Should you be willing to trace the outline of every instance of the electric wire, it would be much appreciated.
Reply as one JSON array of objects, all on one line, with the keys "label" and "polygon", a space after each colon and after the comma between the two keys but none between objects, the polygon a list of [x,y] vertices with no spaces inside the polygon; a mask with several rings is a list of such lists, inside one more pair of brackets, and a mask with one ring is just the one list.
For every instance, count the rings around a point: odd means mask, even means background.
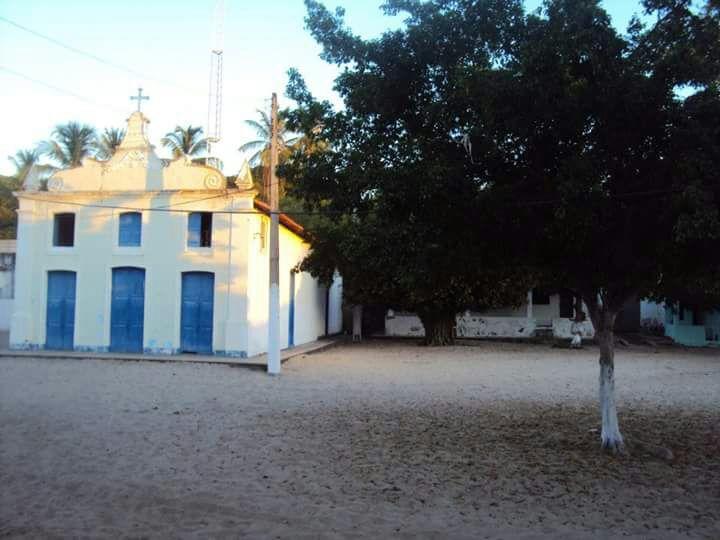
[{"label": "electric wire", "polygon": [[134,69],[106,59],[63,42],[57,39],[39,32],[0,15],[0,21],[17,28],[23,31],[76,54],[85,57],[112,68],[126,72],[140,78],[154,81],[165,85],[174,87],[194,95],[204,95],[204,93],[183,86],[175,82],[147,75]]},{"label": "electric wire", "polygon": [[122,109],[111,105],[98,102],[90,98],[56,86],[38,79],[34,78],[4,66],[0,66],[0,70],[7,72],[15,76],[64,94],[73,97],[96,107],[105,108],[117,112],[126,112]]},{"label": "electric wire", "polygon": [[[198,211],[194,209],[177,209],[176,206],[194,203],[214,199],[231,197],[240,193],[254,191],[251,189],[220,193],[209,197],[187,201],[182,201],[174,204],[157,207],[139,207],[104,204],[97,204],[53,199],[23,194],[22,198],[39,202],[80,207],[113,209],[144,212],[158,211],[165,212],[188,213]],[[674,188],[670,189],[663,189],[632,192],[610,196],[611,199],[622,200],[626,198],[635,198],[640,196],[665,195],[682,192],[681,189]],[[343,210],[333,211],[329,210],[309,211],[278,210],[279,211],[262,211],[267,214],[337,216],[351,213]],[[547,200],[522,201],[507,203],[506,207],[556,205],[568,202],[562,199]],[[217,214],[256,214],[257,210],[211,210]]]}]

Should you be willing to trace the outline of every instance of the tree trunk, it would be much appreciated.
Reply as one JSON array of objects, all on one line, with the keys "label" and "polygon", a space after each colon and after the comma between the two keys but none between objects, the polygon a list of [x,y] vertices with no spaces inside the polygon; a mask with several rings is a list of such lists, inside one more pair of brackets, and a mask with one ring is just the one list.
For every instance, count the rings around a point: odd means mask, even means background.
[{"label": "tree trunk", "polygon": [[424,328],[425,336],[422,344],[428,346],[446,346],[454,344],[454,333],[456,322],[456,313],[452,312],[422,312],[418,314]]},{"label": "tree trunk", "polygon": [[614,454],[624,453],[624,442],[619,427],[615,399],[614,368],[614,334],[613,329],[615,314],[608,314],[600,318],[596,334],[600,349],[600,358],[599,395],[602,421],[601,434],[601,448]]}]

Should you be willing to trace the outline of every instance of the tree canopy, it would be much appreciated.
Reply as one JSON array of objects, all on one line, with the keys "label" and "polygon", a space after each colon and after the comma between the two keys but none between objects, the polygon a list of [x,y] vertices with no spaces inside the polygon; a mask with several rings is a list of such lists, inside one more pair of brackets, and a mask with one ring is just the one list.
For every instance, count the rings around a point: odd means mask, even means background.
[{"label": "tree canopy", "polygon": [[306,0],[308,29],[323,48],[322,58],[344,68],[335,85],[345,108],[338,110],[314,99],[298,73],[291,71],[288,94],[299,106],[287,112],[289,128],[326,140],[328,151],[307,157],[297,155],[283,170],[309,205],[328,214],[324,224],[314,228],[315,250],[303,265],[319,275],[337,266],[348,278],[345,291],[358,302],[380,301],[419,312],[427,331],[434,325],[428,313],[449,315],[471,306],[507,302],[533,278],[572,290],[585,301],[601,347],[602,445],[611,450],[623,449],[614,404],[614,320],[626,300],[650,294],[668,297],[681,292],[683,279],[705,284],[716,278],[720,251],[720,139],[718,129],[720,62],[720,4],[712,0],[694,8],[689,0],[646,0],[643,5],[652,23],[645,25],[636,17],[624,35],[616,30],[598,0],[548,0],[540,11],[525,14],[521,1],[388,0],[385,11],[405,15],[405,27],[365,41],[344,25],[342,8],[332,13],[315,0]]}]

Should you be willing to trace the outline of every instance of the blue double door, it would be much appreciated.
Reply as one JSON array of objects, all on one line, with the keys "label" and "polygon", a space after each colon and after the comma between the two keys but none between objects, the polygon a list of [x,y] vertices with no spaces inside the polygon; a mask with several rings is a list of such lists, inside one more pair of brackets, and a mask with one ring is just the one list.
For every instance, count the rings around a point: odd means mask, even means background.
[{"label": "blue double door", "polygon": [[214,274],[207,272],[186,272],[182,274],[181,313],[181,348],[183,352],[198,353],[212,353],[213,329],[214,294]]},{"label": "blue double door", "polygon": [[49,271],[48,276],[47,303],[46,314],[46,348],[57,350],[72,350],[74,346],[74,334],[76,291],[76,273],[71,271]]},{"label": "blue double door", "polygon": [[290,273],[289,288],[289,299],[288,322],[288,347],[294,347],[295,343],[294,341],[295,325],[295,273],[291,271]]},{"label": "blue double door", "polygon": [[143,352],[145,286],[145,269],[129,267],[113,268],[112,275],[112,285],[110,350],[118,352]]}]

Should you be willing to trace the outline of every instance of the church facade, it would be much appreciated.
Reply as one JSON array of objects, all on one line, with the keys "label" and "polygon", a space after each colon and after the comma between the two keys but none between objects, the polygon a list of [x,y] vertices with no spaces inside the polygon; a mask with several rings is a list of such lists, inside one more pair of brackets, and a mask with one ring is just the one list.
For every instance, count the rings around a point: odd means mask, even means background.
[{"label": "church facade", "polygon": [[[57,172],[48,181],[48,191],[28,189],[18,193],[19,206],[14,309],[10,327],[10,347],[16,349],[49,349],[167,354],[190,353],[247,357],[267,351],[269,247],[269,209],[256,199],[247,166],[231,189],[220,170],[180,157],[169,161],[158,158],[146,135],[148,121],[139,110],[131,115],[123,142],[109,161],[84,160],[82,166]],[[280,218],[280,256],[281,348],[299,345],[342,330],[340,278],[327,288],[308,274],[293,271],[311,247],[303,239],[302,227],[285,215]]]}]

